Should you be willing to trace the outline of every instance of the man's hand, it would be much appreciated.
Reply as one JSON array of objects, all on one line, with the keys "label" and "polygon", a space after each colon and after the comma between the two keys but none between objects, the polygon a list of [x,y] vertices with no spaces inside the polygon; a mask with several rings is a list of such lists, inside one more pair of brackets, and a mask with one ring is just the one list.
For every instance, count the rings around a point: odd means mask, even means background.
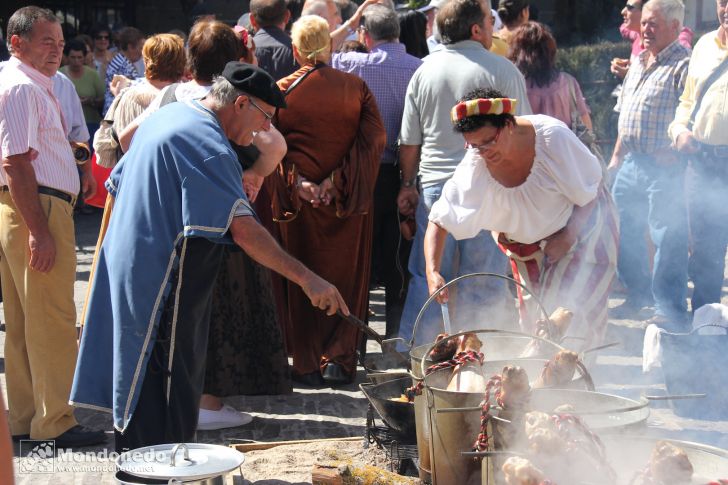
[{"label": "man's hand", "polygon": [[621,79],[624,79],[629,68],[630,63],[629,59],[614,58],[611,62],[610,67],[610,71],[616,76]]},{"label": "man's hand", "polygon": [[305,180],[303,180],[298,186],[297,190],[299,198],[311,204],[315,209],[319,206],[321,202],[320,186],[312,182]]},{"label": "man's hand", "polygon": [[302,288],[307,297],[311,300],[312,305],[326,312],[330,316],[336,314],[337,311],[341,311],[344,315],[348,316],[350,312],[347,306],[339,292],[335,287],[314,273],[310,272],[302,284]]},{"label": "man's hand", "polygon": [[660,165],[672,165],[680,161],[678,154],[675,150],[670,147],[663,147],[654,152],[654,156],[656,163]]},{"label": "man's hand", "polygon": [[608,185],[612,184],[616,178],[617,172],[618,172],[622,162],[621,158],[613,156],[608,164],[607,169]]},{"label": "man's hand", "polygon": [[677,137],[675,145],[678,152],[686,154],[691,154],[696,153],[699,149],[699,143],[695,138],[692,132],[686,130]]},{"label": "man's hand", "polygon": [[543,250],[544,253],[549,263],[554,263],[564,257],[574,245],[577,240],[577,236],[566,225],[566,227],[546,239],[547,243]]},{"label": "man's hand", "polygon": [[97,189],[97,183],[91,171],[84,171],[81,175],[80,182],[81,180],[81,189],[83,196],[84,200],[90,199],[96,195]]},{"label": "man's hand", "polygon": [[248,199],[252,203],[254,203],[261,188],[265,178],[260,176],[251,170],[246,170],[243,175],[243,185],[244,191]]},{"label": "man's hand", "polygon": [[44,273],[48,272],[54,267],[56,252],[55,242],[49,231],[45,233],[37,235],[30,233],[28,240],[28,245],[30,253],[29,267],[34,270]]},{"label": "man's hand", "polygon": [[320,201],[325,205],[329,205],[338,196],[338,192],[329,176],[319,185]]},{"label": "man's hand", "polygon": [[403,216],[413,216],[419,201],[419,194],[416,187],[414,185],[410,187],[401,187],[397,199],[397,203],[399,211]]}]

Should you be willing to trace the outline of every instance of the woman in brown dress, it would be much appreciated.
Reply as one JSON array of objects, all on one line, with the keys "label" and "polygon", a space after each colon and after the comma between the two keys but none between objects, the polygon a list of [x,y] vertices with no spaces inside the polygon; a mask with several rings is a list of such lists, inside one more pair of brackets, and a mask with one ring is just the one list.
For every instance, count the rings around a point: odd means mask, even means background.
[{"label": "woman in brown dress", "polygon": [[[372,198],[380,160],[386,141],[386,135],[373,95],[359,77],[336,70],[326,65],[331,56],[331,43],[327,21],[317,16],[303,16],[292,27],[293,55],[302,68],[277,83],[286,92],[288,108],[278,112],[275,124],[287,141],[288,152],[274,178],[273,216],[280,224],[282,243],[286,250],[324,278],[336,285],[353,314],[363,320],[367,316],[372,228]],[[328,317],[325,313],[312,308],[298,287],[288,284],[288,309],[292,328],[290,341],[293,349],[293,379],[311,385],[350,383],[356,371],[356,353],[361,335],[358,329],[336,316]]]}]

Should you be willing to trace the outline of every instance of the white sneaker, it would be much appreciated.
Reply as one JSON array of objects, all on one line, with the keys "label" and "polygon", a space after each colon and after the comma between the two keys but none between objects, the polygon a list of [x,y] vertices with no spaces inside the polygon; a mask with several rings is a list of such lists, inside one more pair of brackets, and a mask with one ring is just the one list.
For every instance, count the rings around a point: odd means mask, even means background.
[{"label": "white sneaker", "polygon": [[200,430],[214,430],[237,427],[250,423],[254,417],[249,414],[238,411],[226,403],[220,410],[208,410],[200,408],[197,429]]}]

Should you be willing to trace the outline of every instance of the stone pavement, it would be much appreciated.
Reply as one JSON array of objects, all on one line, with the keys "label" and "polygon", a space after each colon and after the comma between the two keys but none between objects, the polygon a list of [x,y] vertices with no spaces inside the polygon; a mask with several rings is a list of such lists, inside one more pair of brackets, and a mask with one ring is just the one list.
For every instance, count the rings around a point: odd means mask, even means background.
[{"label": "stone pavement", "polygon": [[[273,441],[353,436],[363,436],[365,428],[366,401],[356,384],[365,381],[364,371],[360,370],[355,384],[335,389],[311,389],[297,386],[292,394],[280,396],[240,396],[225,400],[236,408],[251,414],[256,418],[248,425],[238,428],[198,433],[198,442],[225,444],[248,440]],[[18,484],[115,484],[112,465],[106,457],[112,452],[113,437],[111,419],[107,414],[80,409],[76,414],[83,425],[107,430],[110,439],[105,446],[81,449],[73,452],[94,452],[93,456],[67,455],[28,462],[18,459],[15,472]],[[659,369],[646,375],[641,372],[641,349],[643,332],[636,321],[614,321],[610,325],[607,341],[620,340],[623,346],[601,352],[590,370],[600,391],[632,397],[665,392]],[[728,449],[728,422],[692,420],[678,417],[664,404],[656,406],[653,402],[647,432],[679,439],[697,441]],[[100,211],[90,215],[77,215],[76,222],[78,264],[75,297],[79,315],[84,297],[100,219]],[[372,308],[376,314],[372,323],[373,328],[383,334],[383,294],[375,290],[372,294]],[[0,386],[5,394],[4,361],[0,358]],[[370,352],[378,351],[377,345],[370,342],[368,348]],[[4,332],[0,332],[0,349],[4,348]],[[610,306],[620,304],[620,299],[612,299]],[[728,298],[724,291],[724,303],[728,303]],[[21,451],[16,444],[16,457]],[[37,473],[45,469],[49,473]]]}]

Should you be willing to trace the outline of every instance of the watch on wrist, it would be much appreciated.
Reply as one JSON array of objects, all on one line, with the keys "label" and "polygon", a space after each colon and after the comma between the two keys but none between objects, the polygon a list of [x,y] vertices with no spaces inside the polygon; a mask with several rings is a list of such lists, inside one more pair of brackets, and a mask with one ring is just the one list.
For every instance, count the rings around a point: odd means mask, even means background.
[{"label": "watch on wrist", "polygon": [[402,180],[401,183],[401,187],[406,188],[410,188],[414,186],[417,180],[416,176],[408,180]]}]

